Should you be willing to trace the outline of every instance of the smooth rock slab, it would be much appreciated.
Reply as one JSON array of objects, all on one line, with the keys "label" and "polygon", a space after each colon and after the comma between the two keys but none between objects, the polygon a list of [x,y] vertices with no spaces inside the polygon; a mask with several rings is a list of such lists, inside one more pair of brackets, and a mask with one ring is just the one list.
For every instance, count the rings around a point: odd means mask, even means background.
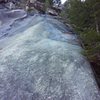
[{"label": "smooth rock slab", "polygon": [[[76,36],[71,34],[68,39],[66,34],[61,35],[63,30],[59,31],[61,30],[55,25],[61,25],[61,23],[54,19],[50,17],[42,16],[37,15],[37,17],[33,18],[31,22],[27,24],[25,30],[20,30],[22,29],[15,31],[19,33],[11,37],[9,41],[7,46],[3,48],[0,52],[0,100],[100,100],[99,91],[96,82],[94,78],[93,73],[89,64],[85,58],[81,53],[82,49],[78,44],[76,45],[72,43],[77,40]],[[63,38],[64,41],[62,41],[62,36]],[[35,25],[33,24],[36,23]],[[75,37],[74,39],[72,38]]]}]

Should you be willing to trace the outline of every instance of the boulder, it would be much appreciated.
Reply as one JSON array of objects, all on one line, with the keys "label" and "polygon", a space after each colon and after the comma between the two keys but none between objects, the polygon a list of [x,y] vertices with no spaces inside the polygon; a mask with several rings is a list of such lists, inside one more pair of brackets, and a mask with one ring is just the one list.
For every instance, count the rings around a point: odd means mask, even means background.
[{"label": "boulder", "polygon": [[13,2],[9,2],[5,4],[5,7],[9,9],[15,9],[15,4]]},{"label": "boulder", "polygon": [[57,16],[59,14],[54,10],[49,8],[48,10],[47,8],[47,13],[53,16]]},{"label": "boulder", "polygon": [[39,12],[41,13],[45,13],[45,4],[41,2],[37,1],[34,1],[34,3],[28,2],[27,7],[26,8],[30,10],[31,9],[35,9]]}]

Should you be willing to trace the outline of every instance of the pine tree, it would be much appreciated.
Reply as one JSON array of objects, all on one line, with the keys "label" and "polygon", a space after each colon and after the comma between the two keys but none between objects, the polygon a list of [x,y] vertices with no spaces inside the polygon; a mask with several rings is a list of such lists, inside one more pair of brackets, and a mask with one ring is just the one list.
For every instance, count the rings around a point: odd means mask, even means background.
[{"label": "pine tree", "polygon": [[[100,73],[97,69],[100,69],[99,67],[100,65],[100,34],[96,34],[99,33],[100,33],[100,0],[86,0],[83,2],[80,0],[68,0],[66,4],[68,6],[65,6],[65,12],[64,14],[68,17],[66,18],[70,19],[70,22],[75,25],[75,29],[77,29],[77,33],[78,32],[84,46],[84,53],[88,58],[91,63],[92,64],[96,66],[92,67],[95,69],[96,73]],[[99,75],[100,77],[100,74],[98,74]]]},{"label": "pine tree", "polygon": [[88,8],[86,9],[89,9],[90,16],[92,17],[91,22],[92,22],[92,26],[99,34],[100,32],[100,0],[86,0],[86,3]]}]

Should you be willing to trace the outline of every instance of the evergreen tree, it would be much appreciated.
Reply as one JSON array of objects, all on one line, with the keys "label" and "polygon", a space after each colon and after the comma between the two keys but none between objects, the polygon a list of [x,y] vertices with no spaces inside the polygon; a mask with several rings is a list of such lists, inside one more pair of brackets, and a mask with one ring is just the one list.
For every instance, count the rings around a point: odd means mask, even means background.
[{"label": "evergreen tree", "polygon": [[85,0],[84,2],[80,0],[67,0],[67,3],[66,1],[63,13],[63,17],[69,19],[72,25],[73,23],[76,30],[79,34],[80,37],[82,41],[82,45],[84,45],[84,53],[88,58],[91,63],[94,67],[93,68],[95,69],[96,73],[99,73],[97,76],[99,75],[100,76],[100,33],[99,35],[100,31],[100,0]]},{"label": "evergreen tree", "polygon": [[93,21],[92,25],[93,23],[94,27],[99,34],[100,30],[100,0],[86,0],[87,6],[88,4],[88,10],[89,8],[91,13],[90,14],[93,18],[92,23]]}]

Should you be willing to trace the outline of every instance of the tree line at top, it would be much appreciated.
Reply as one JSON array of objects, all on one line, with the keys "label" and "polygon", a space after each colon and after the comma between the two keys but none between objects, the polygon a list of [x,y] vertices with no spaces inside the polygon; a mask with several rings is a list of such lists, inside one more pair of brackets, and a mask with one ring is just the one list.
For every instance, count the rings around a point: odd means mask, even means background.
[{"label": "tree line at top", "polygon": [[100,30],[100,0],[85,0],[84,2],[81,0],[67,0],[66,4],[65,2],[65,7],[64,12],[66,12],[65,17],[69,17],[71,22],[77,26],[78,27],[87,28],[91,28],[95,29],[99,34]]},{"label": "tree line at top", "polygon": [[97,75],[96,76],[98,77],[96,77],[98,81],[100,87],[100,0],[84,0],[84,3],[83,0],[67,0],[65,4],[64,8],[61,14],[62,18],[66,21],[70,23],[74,28],[78,34],[80,38],[82,44],[84,48],[84,52],[83,52],[87,57],[91,63]]}]

